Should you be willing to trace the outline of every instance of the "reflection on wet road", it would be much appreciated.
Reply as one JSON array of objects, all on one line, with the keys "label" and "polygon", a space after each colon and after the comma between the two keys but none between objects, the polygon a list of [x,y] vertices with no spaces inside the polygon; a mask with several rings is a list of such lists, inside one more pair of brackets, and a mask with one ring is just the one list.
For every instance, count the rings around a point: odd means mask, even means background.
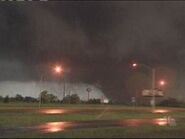
[{"label": "reflection on wet road", "polygon": [[33,129],[34,129],[41,132],[47,133],[58,132],[63,131],[69,129],[89,128],[93,128],[108,127],[127,127],[125,126],[135,127],[143,125],[154,125],[163,126],[168,125],[167,119],[163,118],[158,118],[156,119],[135,119],[117,120],[102,120],[88,121],[84,121],[76,122],[78,121],[70,122],[51,122],[40,125],[33,127]]},{"label": "reflection on wet road", "polygon": [[39,113],[48,114],[61,114],[66,113],[66,110],[62,109],[42,109],[38,111]]},{"label": "reflection on wet road", "polygon": [[[37,113],[48,114],[57,114],[72,113],[80,113],[78,112],[82,113],[85,112],[83,113],[92,112],[102,112],[104,109],[103,110],[101,109],[78,109],[80,110],[76,109],[75,110],[73,109],[68,109],[70,110],[62,109],[41,109],[36,111]],[[156,109],[151,111],[150,110],[147,112],[158,113],[169,113],[173,111],[166,109]],[[107,110],[113,112],[128,112],[128,110],[116,110],[106,109]],[[132,111],[134,110],[129,110]],[[142,109],[141,111],[143,111]]]},{"label": "reflection on wet road", "polygon": [[156,125],[163,126],[168,125],[168,121],[167,118],[156,118],[158,119],[153,119],[152,122],[153,123]]},{"label": "reflection on wet road", "polygon": [[[148,125],[165,126],[169,125],[169,120],[166,116],[162,118],[150,119],[133,119],[113,120],[103,120],[83,121],[73,121],[67,122],[69,121],[64,121],[50,122],[34,126],[28,127],[17,127],[13,128],[3,127],[0,126],[0,135],[3,134],[7,134],[17,132],[24,132],[37,131],[45,133],[59,132],[70,129],[89,128],[93,128],[112,127],[138,127],[144,125]],[[10,112],[15,113],[24,112],[28,113],[30,112],[44,114],[57,114],[76,113],[85,113],[85,114],[89,112],[103,112],[101,111],[105,109],[73,109],[53,108],[44,108],[40,109],[10,109],[6,110],[1,108],[0,112]],[[170,113],[178,110],[159,109],[155,109],[156,110],[133,110],[130,112],[143,112],[141,111],[152,113],[160,113],[158,114]],[[106,109],[107,111],[116,112],[127,112],[131,110],[126,109]],[[175,119],[172,119],[173,122],[175,122]]]},{"label": "reflection on wet road", "polygon": [[16,133],[29,132],[31,131],[34,132],[51,133],[56,132],[61,132],[65,130],[73,129],[88,128],[94,128],[113,127],[138,127],[144,125],[152,125],[161,126],[165,126],[169,125],[168,119],[166,118],[158,118],[154,119],[133,119],[115,120],[102,120],[84,121],[74,121],[68,122],[68,121],[50,122],[34,126],[24,127],[7,128],[0,127],[0,135],[5,134],[14,134],[16,131]]},{"label": "reflection on wet road", "polygon": [[72,127],[74,124],[70,122],[48,122],[50,123],[43,124],[35,127],[36,130],[40,130],[40,131],[45,133],[56,132],[63,131],[64,129]]},{"label": "reflection on wet road", "polygon": [[128,119],[124,121],[123,122],[124,126],[125,125],[134,127],[139,126],[146,123],[147,121],[148,120],[138,119]]},{"label": "reflection on wet road", "polygon": [[151,111],[153,112],[151,113],[167,113],[172,112],[170,110],[166,109],[156,109]]},{"label": "reflection on wet road", "polygon": [[43,108],[37,109],[33,108],[23,109],[19,108],[21,109],[0,109],[0,112],[17,113],[21,112],[22,114],[22,112],[27,113],[32,113],[49,114],[58,114],[75,113],[80,113],[97,112],[102,112],[106,110],[106,111],[113,112],[141,112],[158,113],[168,113],[175,112],[179,111],[178,112],[182,111],[184,112],[185,110],[181,110],[173,109],[175,110],[169,109],[171,110],[167,109],[157,109],[153,110],[149,109],[117,109],[106,107],[105,108],[91,109],[76,109],[68,108],[70,109],[64,108]]}]

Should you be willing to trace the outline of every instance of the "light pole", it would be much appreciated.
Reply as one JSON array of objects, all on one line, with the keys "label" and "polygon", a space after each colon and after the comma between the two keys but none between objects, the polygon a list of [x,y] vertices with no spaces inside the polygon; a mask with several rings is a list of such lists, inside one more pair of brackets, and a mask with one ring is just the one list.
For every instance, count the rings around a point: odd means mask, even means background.
[{"label": "light pole", "polygon": [[155,91],[154,93],[155,85],[155,76],[156,72],[155,68],[152,68],[152,98],[151,103],[154,110],[155,108]]},{"label": "light pole", "polygon": [[42,90],[44,78],[44,76],[46,81],[46,73],[42,73],[40,77],[40,82],[39,80],[40,88],[39,101],[39,109],[41,107],[42,101],[42,94],[43,88]]},{"label": "light pole", "polygon": [[88,94],[87,99],[88,103],[90,98],[90,93],[92,90],[92,89],[88,87],[87,89],[86,89]]},{"label": "light pole", "polygon": [[[151,92],[152,90],[152,95],[151,104],[154,110],[155,108],[155,91],[154,93],[155,85],[155,81],[156,73],[156,69],[147,65],[143,64],[139,64],[140,65],[147,68],[152,71],[152,86],[151,90],[152,88]],[[137,63],[133,63],[132,65],[133,67],[137,67],[138,65]]]},{"label": "light pole", "polygon": [[[54,68],[54,72],[60,76],[62,73],[63,72],[64,72],[63,68],[59,65],[56,65]],[[63,93],[63,99],[65,96],[65,78],[64,80],[64,86],[63,90],[64,88]]]},{"label": "light pole", "polygon": [[[41,89],[40,89],[39,102],[39,107],[40,109],[42,98]],[[41,75],[40,80],[40,86],[42,84],[43,76],[44,75]]]}]

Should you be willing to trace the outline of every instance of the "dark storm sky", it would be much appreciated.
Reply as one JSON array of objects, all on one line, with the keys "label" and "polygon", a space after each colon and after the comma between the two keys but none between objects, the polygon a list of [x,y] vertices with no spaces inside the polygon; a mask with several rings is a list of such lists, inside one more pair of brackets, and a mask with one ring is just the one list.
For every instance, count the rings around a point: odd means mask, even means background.
[{"label": "dark storm sky", "polygon": [[[127,79],[133,74],[129,66],[129,62],[136,61],[146,64],[150,64],[156,67],[164,67],[172,71],[175,75],[174,88],[183,91],[185,61],[185,2],[161,2],[157,1],[145,2],[134,1],[128,2],[124,1],[110,2],[112,1],[102,2],[67,2],[63,2],[3,3],[0,6],[0,81],[22,81],[39,80],[41,73],[47,73],[48,80],[50,80],[49,70],[51,65],[57,63],[61,63],[66,68],[71,70],[67,76],[69,81],[74,82],[82,81],[89,83],[99,83],[107,95],[116,98],[127,97],[129,92],[126,86]],[[162,75],[166,77],[169,75]]]}]

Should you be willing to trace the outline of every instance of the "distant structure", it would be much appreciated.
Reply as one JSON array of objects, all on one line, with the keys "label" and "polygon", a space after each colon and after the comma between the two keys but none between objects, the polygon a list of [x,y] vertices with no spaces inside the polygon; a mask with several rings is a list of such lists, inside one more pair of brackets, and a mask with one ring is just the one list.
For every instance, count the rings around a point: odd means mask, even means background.
[{"label": "distant structure", "polygon": [[101,103],[106,104],[110,103],[109,102],[109,100],[103,96],[102,95]]}]

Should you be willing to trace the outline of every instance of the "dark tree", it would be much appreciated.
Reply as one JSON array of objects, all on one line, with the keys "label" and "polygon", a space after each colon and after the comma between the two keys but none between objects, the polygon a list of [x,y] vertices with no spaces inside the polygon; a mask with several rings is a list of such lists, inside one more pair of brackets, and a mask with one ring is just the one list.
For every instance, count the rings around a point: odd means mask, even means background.
[{"label": "dark tree", "polygon": [[29,103],[30,102],[37,102],[37,99],[32,97],[26,96],[24,99],[24,101]]},{"label": "dark tree", "polygon": [[62,103],[70,103],[71,96],[69,95],[67,95],[63,98]]},{"label": "dark tree", "polygon": [[48,91],[46,90],[45,90],[41,92],[40,95],[41,99],[41,103],[45,103],[49,100],[47,100],[47,95]]},{"label": "dark tree", "polygon": [[71,94],[73,95],[68,95],[63,98],[62,103],[67,103],[76,104],[80,103],[80,97],[76,94]]},{"label": "dark tree", "polygon": [[180,107],[183,106],[183,103],[174,98],[168,98],[162,101],[157,105],[162,106],[176,107]]},{"label": "dark tree", "polygon": [[70,103],[72,104],[76,104],[80,103],[80,97],[76,94],[72,94],[71,96]]},{"label": "dark tree", "polygon": [[1,95],[0,97],[0,102],[2,102],[3,101],[3,97]]},{"label": "dark tree", "polygon": [[101,99],[97,99],[93,98],[94,99],[91,99],[87,102],[90,104],[100,104],[101,103]]},{"label": "dark tree", "polygon": [[57,96],[56,96],[52,94],[48,94],[48,92],[49,91],[45,90],[40,93],[41,101],[43,103],[49,103],[58,102],[58,100]]},{"label": "dark tree", "polygon": [[5,103],[9,103],[9,96],[8,95],[4,98],[3,102]]},{"label": "dark tree", "polygon": [[15,99],[17,101],[23,101],[24,99],[24,97],[22,95],[18,94],[16,94]]}]

